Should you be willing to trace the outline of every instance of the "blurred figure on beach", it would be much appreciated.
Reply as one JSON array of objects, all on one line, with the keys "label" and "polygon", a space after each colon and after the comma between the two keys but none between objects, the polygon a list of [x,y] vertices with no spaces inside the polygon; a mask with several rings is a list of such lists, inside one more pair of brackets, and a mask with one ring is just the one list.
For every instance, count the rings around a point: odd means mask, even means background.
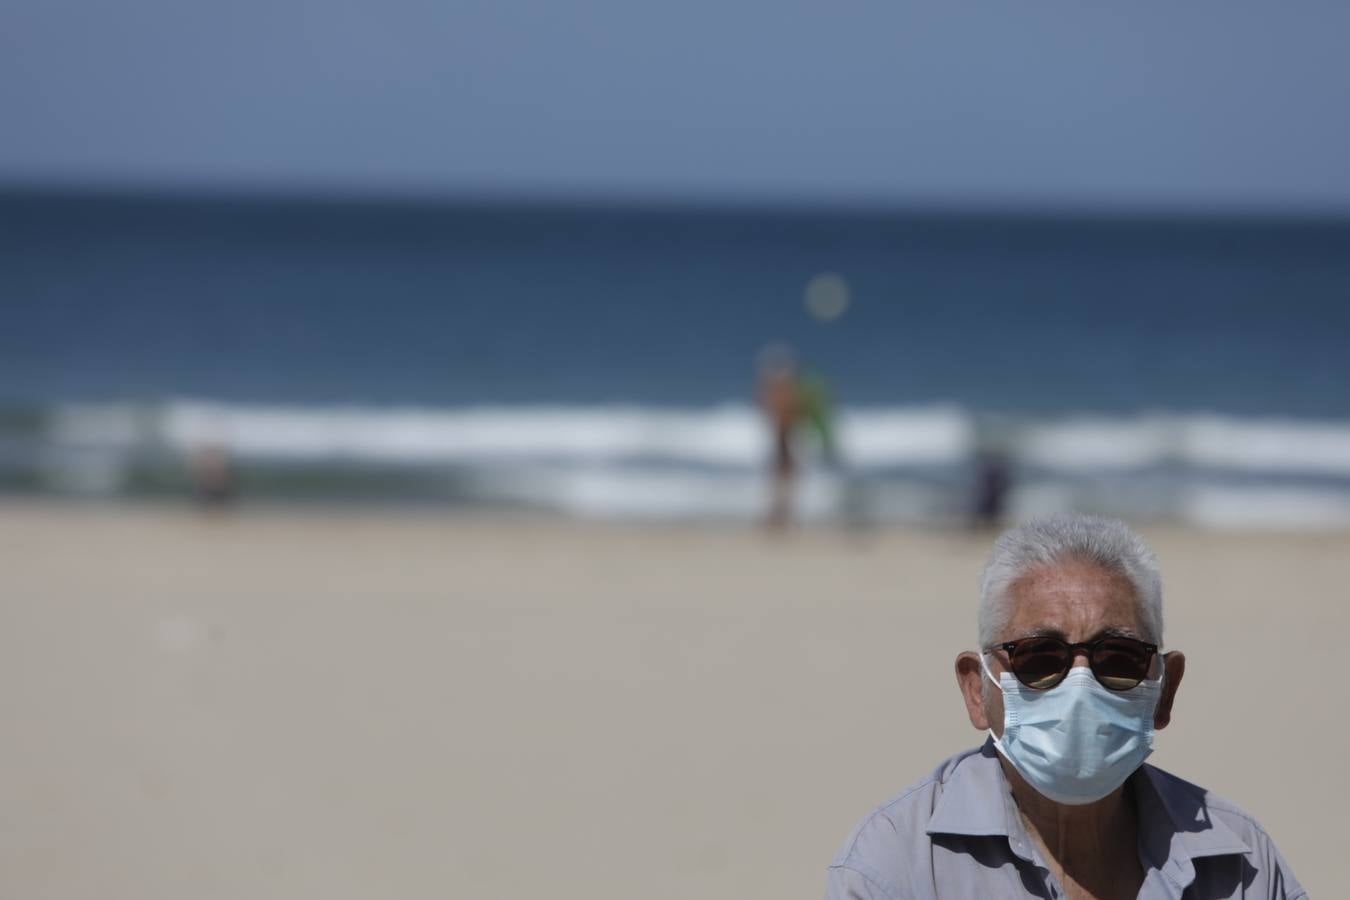
[{"label": "blurred figure on beach", "polygon": [[770,505],[765,524],[771,528],[782,528],[790,525],[797,464],[794,451],[795,432],[803,414],[802,397],[798,381],[798,361],[792,348],[782,344],[770,344],[759,353],[758,400],[770,430],[771,444],[770,473],[772,483]]},{"label": "blurred figure on beach", "polygon": [[[829,385],[819,370],[801,364],[795,352],[787,345],[773,344],[763,349],[759,356],[759,376],[758,399],[770,431],[771,443],[770,473],[772,485],[770,502],[766,523],[769,528],[784,528],[792,523],[796,479],[800,468],[799,433],[805,428],[818,444],[820,457],[827,468],[838,476],[843,474],[834,425],[833,401]],[[847,514],[854,504],[848,499],[854,492],[846,489],[845,505]]]},{"label": "blurred figure on beach", "polygon": [[999,529],[1004,526],[1008,503],[1013,484],[1013,448],[1016,444],[1017,436],[1014,426],[1005,416],[986,414],[975,419],[973,457],[970,464],[969,492],[965,511],[970,529],[979,532]]},{"label": "blurred figure on beach", "polygon": [[195,498],[202,509],[217,510],[230,505],[237,496],[237,479],[233,463],[225,447],[217,443],[205,443],[193,448],[188,460],[189,474]]},{"label": "blurred figure on beach", "polygon": [[804,367],[797,381],[798,399],[804,421],[815,435],[819,443],[824,463],[831,469],[837,469],[840,463],[833,424],[833,407],[831,389],[820,371],[812,367]]},{"label": "blurred figure on beach", "polygon": [[1001,449],[994,447],[984,447],[976,455],[974,470],[974,487],[971,511],[971,528],[977,530],[995,530],[1003,524],[1007,496],[1011,483],[1008,458]]}]

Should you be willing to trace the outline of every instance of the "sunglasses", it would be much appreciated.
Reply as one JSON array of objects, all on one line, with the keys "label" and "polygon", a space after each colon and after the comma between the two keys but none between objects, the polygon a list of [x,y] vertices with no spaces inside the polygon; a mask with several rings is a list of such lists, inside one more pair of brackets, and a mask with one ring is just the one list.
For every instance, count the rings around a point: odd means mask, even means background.
[{"label": "sunglasses", "polygon": [[1011,671],[1021,684],[1036,690],[1047,690],[1059,684],[1069,672],[1079,651],[1086,652],[1093,676],[1105,687],[1114,691],[1129,690],[1147,678],[1154,657],[1158,649],[1157,645],[1127,637],[1109,636],[1088,642],[1070,643],[1054,637],[1029,637],[994,645],[986,650],[1002,649],[1007,655]]}]

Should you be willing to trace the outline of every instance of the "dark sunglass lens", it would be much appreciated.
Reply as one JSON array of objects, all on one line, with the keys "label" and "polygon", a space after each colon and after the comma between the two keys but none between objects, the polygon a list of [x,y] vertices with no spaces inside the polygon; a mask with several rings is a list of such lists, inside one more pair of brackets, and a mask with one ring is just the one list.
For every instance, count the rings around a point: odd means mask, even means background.
[{"label": "dark sunglass lens", "polygon": [[1035,689],[1044,689],[1052,687],[1060,681],[1070,665],[1070,651],[1065,643],[1052,639],[1031,639],[1019,644],[1010,658],[1011,666],[1015,675],[1022,684]]},{"label": "dark sunglass lens", "polygon": [[1147,677],[1151,655],[1142,642],[1129,639],[1109,639],[1097,645],[1091,659],[1092,669],[1098,680],[1109,689],[1126,690],[1134,687]]}]

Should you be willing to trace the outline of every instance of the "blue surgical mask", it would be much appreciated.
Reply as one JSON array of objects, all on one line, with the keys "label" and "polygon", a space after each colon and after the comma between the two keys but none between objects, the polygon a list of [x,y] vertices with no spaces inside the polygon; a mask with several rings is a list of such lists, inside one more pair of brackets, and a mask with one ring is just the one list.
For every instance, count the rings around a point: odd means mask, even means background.
[{"label": "blue surgical mask", "polygon": [[[1036,690],[1023,685],[1010,673],[1002,672],[997,683],[1002,692],[1005,714],[1002,738],[993,735],[996,748],[1037,791],[1053,801],[1068,805],[1083,805],[1102,799],[1125,782],[1151,753],[1154,734],[1153,719],[1161,688],[1161,680],[1146,680],[1130,690],[1111,691],[1099,683],[1088,667],[1073,667],[1059,684],[1048,690]],[[986,676],[994,679],[981,658]]]}]

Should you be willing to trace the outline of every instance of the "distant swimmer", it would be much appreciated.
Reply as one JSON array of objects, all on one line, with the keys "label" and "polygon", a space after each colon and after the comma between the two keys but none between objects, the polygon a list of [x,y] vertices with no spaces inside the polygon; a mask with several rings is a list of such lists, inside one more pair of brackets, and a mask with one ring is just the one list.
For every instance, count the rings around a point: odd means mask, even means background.
[{"label": "distant swimmer", "polygon": [[759,353],[758,401],[770,428],[772,447],[770,466],[772,493],[766,524],[772,528],[786,527],[791,521],[794,484],[797,466],[794,449],[795,432],[804,412],[798,377],[797,360],[791,348],[781,345],[770,345]]}]

